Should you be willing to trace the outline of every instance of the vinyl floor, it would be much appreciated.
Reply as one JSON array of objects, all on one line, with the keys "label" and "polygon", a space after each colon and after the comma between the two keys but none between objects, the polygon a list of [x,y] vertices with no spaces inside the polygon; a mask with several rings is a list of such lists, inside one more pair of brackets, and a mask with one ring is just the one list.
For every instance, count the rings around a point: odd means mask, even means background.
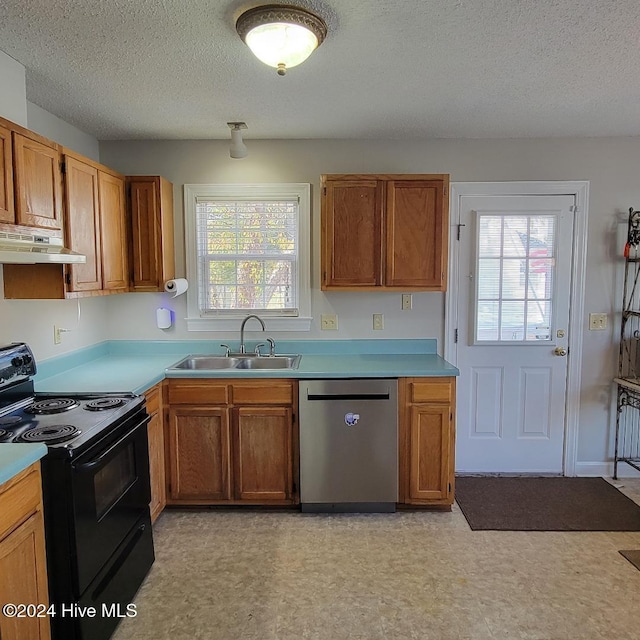
[{"label": "vinyl floor", "polygon": [[[472,531],[456,504],[452,512],[407,512],[373,515],[306,515],[291,512],[165,511],[154,527],[157,560],[135,599],[137,616],[123,620],[113,640],[303,640],[504,640],[636,640],[640,635],[640,572],[617,551],[640,548],[640,532],[550,532]],[[620,489],[640,504],[640,480],[622,481]]]}]

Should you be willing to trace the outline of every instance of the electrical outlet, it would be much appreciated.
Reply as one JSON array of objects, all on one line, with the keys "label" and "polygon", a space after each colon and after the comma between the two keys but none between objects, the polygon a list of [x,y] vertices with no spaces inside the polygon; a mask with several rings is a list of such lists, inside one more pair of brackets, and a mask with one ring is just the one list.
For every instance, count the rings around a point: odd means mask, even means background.
[{"label": "electrical outlet", "polygon": [[402,294],[402,310],[411,310],[412,308],[412,294]]},{"label": "electrical outlet", "polygon": [[589,313],[589,331],[600,330],[606,330],[608,322],[608,317],[606,313]]},{"label": "electrical outlet", "polygon": [[321,330],[338,330],[338,322],[337,315],[333,314],[321,314]]},{"label": "electrical outlet", "polygon": [[380,330],[384,329],[384,315],[380,313],[377,313],[373,314],[373,329],[376,330]]},{"label": "electrical outlet", "polygon": [[54,344],[57,345],[61,343],[62,341],[62,330],[61,328],[54,325],[53,332],[54,340]]}]

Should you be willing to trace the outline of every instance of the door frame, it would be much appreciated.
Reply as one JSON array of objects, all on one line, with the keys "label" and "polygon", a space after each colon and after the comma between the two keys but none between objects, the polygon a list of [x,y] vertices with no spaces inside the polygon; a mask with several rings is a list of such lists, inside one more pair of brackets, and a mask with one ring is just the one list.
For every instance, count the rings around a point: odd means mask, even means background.
[{"label": "door frame", "polygon": [[575,199],[575,214],[574,223],[569,325],[569,352],[567,378],[563,456],[563,472],[565,476],[575,476],[577,463],[582,355],[584,303],[585,293],[589,192],[590,181],[523,181],[519,182],[452,182],[450,186],[450,220],[448,286],[445,301],[445,321],[444,354],[445,359],[457,366],[457,346],[455,340],[455,332],[458,325],[459,298],[456,294],[459,275],[459,244],[457,237],[461,208],[461,196],[544,195],[573,195]]}]

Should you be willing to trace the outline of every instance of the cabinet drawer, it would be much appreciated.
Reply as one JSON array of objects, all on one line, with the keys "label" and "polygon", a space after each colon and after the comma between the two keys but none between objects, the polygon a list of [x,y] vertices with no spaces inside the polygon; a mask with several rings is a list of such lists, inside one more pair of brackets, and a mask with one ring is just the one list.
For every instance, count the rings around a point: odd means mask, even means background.
[{"label": "cabinet drawer", "polygon": [[152,416],[157,413],[160,407],[160,391],[158,387],[155,387],[147,391],[144,395],[146,399],[146,408],[149,415]]},{"label": "cabinet drawer", "polygon": [[213,382],[209,380],[179,380],[181,381],[171,380],[169,384],[169,404],[195,404],[200,405],[205,404],[219,405],[228,403],[228,388],[226,384],[218,382]]},{"label": "cabinet drawer", "polygon": [[26,520],[41,507],[41,483],[39,469],[39,462],[21,473],[0,488],[0,539]]},{"label": "cabinet drawer", "polygon": [[431,402],[437,402],[450,403],[452,400],[453,388],[453,382],[451,378],[444,378],[442,379],[435,378],[422,381],[414,381],[410,383],[410,402],[416,403]]},{"label": "cabinet drawer", "polygon": [[293,403],[293,387],[291,383],[287,382],[274,382],[268,383],[248,383],[246,384],[236,383],[232,385],[232,396],[234,404],[277,405]]}]

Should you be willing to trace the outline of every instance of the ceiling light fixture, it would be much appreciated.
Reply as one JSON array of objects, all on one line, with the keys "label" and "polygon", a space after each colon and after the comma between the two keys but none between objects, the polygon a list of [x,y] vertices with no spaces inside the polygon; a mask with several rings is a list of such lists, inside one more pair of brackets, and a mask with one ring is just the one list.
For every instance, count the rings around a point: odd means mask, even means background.
[{"label": "ceiling light fixture", "polygon": [[288,5],[266,5],[253,8],[243,13],[236,22],[236,29],[239,35],[261,62],[277,69],[277,73],[282,76],[286,74],[287,69],[298,65],[308,58],[313,51],[322,43],[327,34],[327,25],[321,17],[305,9]]},{"label": "ceiling light fixture", "polygon": [[245,122],[228,122],[227,124],[231,130],[230,158],[238,159],[246,157],[248,152],[246,146],[243,141],[242,133],[242,129],[246,129],[248,128]]}]

